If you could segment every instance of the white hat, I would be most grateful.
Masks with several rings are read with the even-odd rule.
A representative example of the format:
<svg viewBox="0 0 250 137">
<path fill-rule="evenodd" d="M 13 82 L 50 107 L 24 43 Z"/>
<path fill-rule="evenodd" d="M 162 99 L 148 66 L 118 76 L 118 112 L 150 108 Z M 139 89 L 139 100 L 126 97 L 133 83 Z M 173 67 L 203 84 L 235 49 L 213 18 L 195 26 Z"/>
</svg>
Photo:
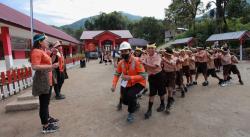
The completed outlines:
<svg viewBox="0 0 250 137">
<path fill-rule="evenodd" d="M 130 49 L 131 50 L 132 49 L 130 44 L 127 42 L 125 41 L 121 43 L 120 46 L 119 50 L 125 50 Z"/>
</svg>

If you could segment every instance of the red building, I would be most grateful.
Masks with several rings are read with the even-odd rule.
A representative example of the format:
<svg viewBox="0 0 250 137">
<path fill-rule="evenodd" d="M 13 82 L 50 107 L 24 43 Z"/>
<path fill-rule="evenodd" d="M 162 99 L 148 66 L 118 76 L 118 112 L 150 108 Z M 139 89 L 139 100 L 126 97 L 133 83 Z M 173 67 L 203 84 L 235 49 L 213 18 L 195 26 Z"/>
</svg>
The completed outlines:
<svg viewBox="0 0 250 137">
<path fill-rule="evenodd" d="M 100 31 L 83 31 L 83 32 L 80 39 L 83 40 L 83 47 L 85 51 L 90 52 L 95 52 L 98 50 L 103 50 L 110 51 L 115 49 L 119 47 L 120 43 L 121 43 L 124 41 L 128 41 L 128 39 L 133 38 L 133 37 L 129 31 L 130 30 L 105 30 L 107 31 L 102 30 Z"/>
<path fill-rule="evenodd" d="M 4 65 L 8 71 L 9 68 L 18 67 L 21 65 L 27 65 L 29 56 L 30 56 L 31 44 L 30 21 L 30 17 L 5 5 L 0 4 L 0 60 L 0 68 L 3 68 Z M 66 56 L 72 57 L 72 55 L 77 53 L 80 46 L 80 42 L 74 38 L 60 30 L 53 27 L 45 24 L 35 19 L 34 20 L 34 34 L 41 33 L 46 34 L 49 38 L 49 42 L 54 42 L 58 40 L 61 41 L 63 48 L 65 57 Z M 16 65 L 19 64 L 19 66 Z"/>
</svg>

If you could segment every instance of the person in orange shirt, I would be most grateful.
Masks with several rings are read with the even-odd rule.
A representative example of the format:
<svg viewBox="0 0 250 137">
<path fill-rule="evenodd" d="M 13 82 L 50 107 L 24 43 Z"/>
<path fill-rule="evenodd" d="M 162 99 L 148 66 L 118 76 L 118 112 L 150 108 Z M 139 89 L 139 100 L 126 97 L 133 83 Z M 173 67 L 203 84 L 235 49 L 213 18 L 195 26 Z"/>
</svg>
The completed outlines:
<svg viewBox="0 0 250 137">
<path fill-rule="evenodd" d="M 56 96 L 57 101 L 58 100 L 63 99 L 65 99 L 65 95 L 61 94 L 61 90 L 64 82 L 65 76 L 65 60 L 63 54 L 63 50 L 60 42 L 58 41 L 57 40 L 54 44 L 54 48 L 55 48 L 60 52 L 57 52 L 58 59 L 59 65 L 57 69 L 56 68 L 57 76 L 57 89 L 59 93 L 60 94 Z"/>
<path fill-rule="evenodd" d="M 127 119 L 128 122 L 133 122 L 134 118 L 133 113 L 136 111 L 137 107 L 137 96 L 144 88 L 146 84 L 146 78 L 145 80 L 146 75 L 145 70 L 143 66 L 139 60 L 132 55 L 131 50 L 132 50 L 130 44 L 127 42 L 122 42 L 119 49 L 121 53 L 122 60 L 119 62 L 115 73 L 113 79 L 111 91 L 114 92 L 116 88 L 116 86 L 120 76 L 121 76 L 121 88 L 122 100 L 123 104 L 128 105 L 128 111 L 129 113 Z"/>
<path fill-rule="evenodd" d="M 163 75 L 161 65 L 161 60 L 162 62 L 161 56 L 157 53 L 156 52 L 156 48 L 155 44 L 149 44 L 151 45 L 147 45 L 148 56 L 147 57 L 143 63 L 143 64 L 145 67 L 148 74 L 149 90 L 149 98 L 148 109 L 146 113 L 145 114 L 145 119 L 147 119 L 151 117 L 152 113 L 152 108 L 155 96 L 156 95 L 158 94 L 160 97 L 161 104 L 160 105 L 157 109 L 157 112 L 161 112 L 165 110 L 165 102 L 164 104 L 165 97 L 165 93 L 166 93 L 163 80 Z"/>
<path fill-rule="evenodd" d="M 46 49 L 48 49 L 48 42 L 46 36 L 43 34 L 38 34 L 36 35 L 35 35 L 33 39 L 34 39 L 33 48 L 31 52 L 31 63 L 32 69 L 36 71 L 35 72 L 33 79 L 32 94 L 35 96 L 39 96 L 39 103 L 40 105 L 39 110 L 40 108 L 39 113 L 41 121 L 42 126 L 43 124 L 42 133 L 49 133 L 54 132 L 59 128 L 54 124 L 58 122 L 58 119 L 52 118 L 49 114 L 49 109 L 50 95 L 52 87 L 52 74 L 51 70 L 58 67 L 58 63 L 52 64 L 51 59 L 51 57 L 46 53 Z"/>
<path fill-rule="evenodd" d="M 55 61 L 58 62 L 59 66 L 55 69 L 56 77 L 56 83 L 54 85 L 54 89 L 56 94 L 55 99 L 59 100 L 64 99 L 65 99 L 65 96 L 61 94 L 61 90 L 64 80 L 64 76 L 63 78 L 64 72 L 64 59 L 62 55 L 59 51 L 61 43 L 58 41 L 56 41 L 53 45 L 52 52 L 53 50 L 53 54 L 51 55 L 52 59 L 55 58 Z"/>
</svg>

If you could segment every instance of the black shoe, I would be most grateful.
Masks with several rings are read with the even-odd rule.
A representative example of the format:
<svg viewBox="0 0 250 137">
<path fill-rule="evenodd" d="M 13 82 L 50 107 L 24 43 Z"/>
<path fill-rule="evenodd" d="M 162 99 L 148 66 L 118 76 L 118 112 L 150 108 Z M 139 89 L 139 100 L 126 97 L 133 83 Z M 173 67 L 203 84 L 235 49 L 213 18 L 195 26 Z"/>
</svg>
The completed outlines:
<svg viewBox="0 0 250 137">
<path fill-rule="evenodd" d="M 171 97 L 170 99 L 171 107 L 175 101 L 173 97 Z"/>
<path fill-rule="evenodd" d="M 59 95 L 61 96 L 56 96 L 55 98 L 56 100 L 60 100 L 65 99 L 65 96 L 63 95 Z"/>
<path fill-rule="evenodd" d="M 170 108 L 166 107 L 165 112 L 168 116 L 170 113 Z"/>
<path fill-rule="evenodd" d="M 245 85 L 244 84 L 242 80 L 239 80 L 239 82 L 241 85 Z"/>
<path fill-rule="evenodd" d="M 144 96 L 148 90 L 146 87 L 142 93 Z"/>
<path fill-rule="evenodd" d="M 176 95 L 176 91 L 173 91 L 173 95 Z"/>
<path fill-rule="evenodd" d="M 137 94 L 136 97 L 138 99 L 142 99 L 142 94 Z"/>
<path fill-rule="evenodd" d="M 59 120 L 52 117 L 49 117 L 48 122 L 50 124 L 56 124 L 60 121 Z"/>
<path fill-rule="evenodd" d="M 186 92 L 188 91 L 188 90 L 186 86 L 184 88 L 185 93 Z"/>
<path fill-rule="evenodd" d="M 165 106 L 166 105 L 162 104 L 157 108 L 157 112 L 161 112 L 165 110 Z"/>
<path fill-rule="evenodd" d="M 149 119 L 151 117 L 152 113 L 152 112 L 153 111 L 149 110 L 144 114 L 145 118 L 145 119 Z"/>
<path fill-rule="evenodd" d="M 117 106 L 117 111 L 121 111 L 122 109 L 122 104 L 120 102 Z"/>
<path fill-rule="evenodd" d="M 185 92 L 183 90 L 181 93 L 181 97 L 184 98 L 185 96 Z"/>
<path fill-rule="evenodd" d="M 223 83 L 223 79 L 219 79 L 219 83 L 217 84 L 221 85 Z"/>
<path fill-rule="evenodd" d="M 174 102 L 175 101 L 173 97 L 169 97 L 168 99 L 168 103 L 167 104 L 166 109 L 170 109 L 172 106 Z"/>
<path fill-rule="evenodd" d="M 197 82 L 195 81 L 193 81 L 193 85 L 197 85 Z"/>
<path fill-rule="evenodd" d="M 208 84 L 208 81 L 206 81 L 201 84 L 204 86 L 208 86 L 209 82 Z"/>
<path fill-rule="evenodd" d="M 48 126 L 47 127 L 43 127 L 42 132 L 42 133 L 46 134 L 47 133 L 52 133 L 57 131 L 58 127 L 52 124 L 48 124 Z"/>
</svg>

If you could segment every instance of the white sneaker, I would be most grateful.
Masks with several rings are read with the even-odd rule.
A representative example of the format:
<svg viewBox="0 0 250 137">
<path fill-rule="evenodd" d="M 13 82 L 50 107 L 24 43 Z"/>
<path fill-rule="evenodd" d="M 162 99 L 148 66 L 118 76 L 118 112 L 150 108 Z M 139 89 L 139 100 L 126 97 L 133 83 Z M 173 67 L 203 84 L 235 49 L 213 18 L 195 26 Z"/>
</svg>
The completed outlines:
<svg viewBox="0 0 250 137">
<path fill-rule="evenodd" d="M 222 83 L 221 86 L 224 87 L 228 85 L 227 83 Z"/>
</svg>

